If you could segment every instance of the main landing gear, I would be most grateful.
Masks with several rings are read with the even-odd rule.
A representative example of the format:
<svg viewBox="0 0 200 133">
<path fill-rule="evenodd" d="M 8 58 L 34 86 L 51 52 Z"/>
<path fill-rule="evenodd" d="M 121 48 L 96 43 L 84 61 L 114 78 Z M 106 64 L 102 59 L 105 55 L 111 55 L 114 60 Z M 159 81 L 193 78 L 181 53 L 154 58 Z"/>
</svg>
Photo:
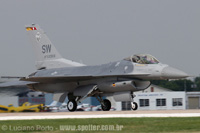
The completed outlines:
<svg viewBox="0 0 200 133">
<path fill-rule="evenodd" d="M 100 96 L 96 96 L 97 100 L 100 102 L 102 110 L 105 111 L 109 111 L 111 108 L 111 103 L 108 99 L 104 99 L 104 101 Z"/>
<path fill-rule="evenodd" d="M 96 97 L 99 102 L 101 103 L 101 107 L 103 111 L 109 111 L 111 108 L 111 103 L 108 99 L 104 99 L 104 100 L 99 96 Z M 67 107 L 70 112 L 76 111 L 77 108 L 77 104 L 76 100 L 69 100 L 67 104 Z"/>
<path fill-rule="evenodd" d="M 77 108 L 77 102 L 74 100 L 69 100 L 67 104 L 67 107 L 70 112 L 75 111 Z"/>
<path fill-rule="evenodd" d="M 105 111 L 109 111 L 111 108 L 111 103 L 108 99 L 104 99 L 103 102 L 104 103 L 101 103 L 102 110 Z"/>
</svg>

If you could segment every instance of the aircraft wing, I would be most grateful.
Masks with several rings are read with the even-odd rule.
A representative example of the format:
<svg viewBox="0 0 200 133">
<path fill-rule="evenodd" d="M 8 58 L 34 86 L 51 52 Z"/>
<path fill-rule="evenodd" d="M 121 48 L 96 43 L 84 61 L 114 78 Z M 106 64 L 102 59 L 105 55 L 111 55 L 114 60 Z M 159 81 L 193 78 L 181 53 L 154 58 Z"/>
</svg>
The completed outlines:
<svg viewBox="0 0 200 133">
<path fill-rule="evenodd" d="M 142 74 L 143 73 L 139 74 L 136 74 L 132 75 L 134 74 L 128 75 L 109 75 L 93 76 L 94 75 L 90 76 L 55 76 L 49 77 L 51 76 L 47 77 L 34 77 L 22 78 L 19 80 L 24 81 L 36 82 L 41 83 L 51 83 L 58 82 L 56 83 L 61 82 L 59 83 L 64 82 L 70 82 L 83 81 L 87 80 L 96 79 L 110 77 L 126 78 L 137 78 L 137 76 L 147 76 L 150 74 L 144 74 L 146 73 Z"/>
</svg>

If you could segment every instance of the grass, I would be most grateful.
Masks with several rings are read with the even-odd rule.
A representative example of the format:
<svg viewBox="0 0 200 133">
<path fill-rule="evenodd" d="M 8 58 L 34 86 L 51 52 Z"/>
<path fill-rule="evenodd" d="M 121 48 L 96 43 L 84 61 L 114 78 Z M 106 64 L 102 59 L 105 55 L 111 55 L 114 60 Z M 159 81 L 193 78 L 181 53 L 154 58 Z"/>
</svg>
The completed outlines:
<svg viewBox="0 0 200 133">
<path fill-rule="evenodd" d="M 200 132 L 200 118 L 198 117 L 190 117 L 186 118 L 105 118 L 83 119 L 68 119 L 36 120 L 18 120 L 0 121 L 0 132 L 4 131 L 9 132 L 17 131 L 20 132 L 63 132 L 70 131 L 75 133 L 76 132 L 84 131 L 87 132 L 97 131 L 97 125 L 98 127 L 99 125 L 102 130 L 98 130 L 98 132 L 116 132 L 114 131 L 120 132 L 118 131 L 127 132 Z M 75 132 L 75 128 L 77 129 Z"/>
</svg>

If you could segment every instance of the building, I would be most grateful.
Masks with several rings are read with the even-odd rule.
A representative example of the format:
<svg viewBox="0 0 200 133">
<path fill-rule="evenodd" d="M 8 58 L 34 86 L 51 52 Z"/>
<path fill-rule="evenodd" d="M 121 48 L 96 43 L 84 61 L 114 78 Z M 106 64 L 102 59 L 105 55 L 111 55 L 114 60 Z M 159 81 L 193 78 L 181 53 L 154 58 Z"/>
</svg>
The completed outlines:
<svg viewBox="0 0 200 133">
<path fill-rule="evenodd" d="M 200 109 L 200 92 L 186 92 L 186 109 Z"/>
<path fill-rule="evenodd" d="M 18 107 L 19 106 L 18 102 L 19 98 L 18 96 L 11 96 L 7 97 L 0 97 L 0 105 L 8 106 L 9 104 L 13 104 L 13 106 Z"/>
<path fill-rule="evenodd" d="M 136 97 L 134 98 L 134 102 L 138 103 L 138 110 L 171 110 L 178 109 L 178 110 L 182 109 L 186 109 L 186 93 L 184 92 L 179 92 L 181 91 L 175 92 L 173 91 L 165 88 L 154 85 L 151 85 L 150 87 L 143 91 L 135 92 Z M 131 102 L 129 101 L 119 102 L 115 102 L 113 98 L 112 97 L 108 98 L 112 101 L 112 105 L 115 105 L 116 109 L 119 110 L 131 110 Z"/>
</svg>

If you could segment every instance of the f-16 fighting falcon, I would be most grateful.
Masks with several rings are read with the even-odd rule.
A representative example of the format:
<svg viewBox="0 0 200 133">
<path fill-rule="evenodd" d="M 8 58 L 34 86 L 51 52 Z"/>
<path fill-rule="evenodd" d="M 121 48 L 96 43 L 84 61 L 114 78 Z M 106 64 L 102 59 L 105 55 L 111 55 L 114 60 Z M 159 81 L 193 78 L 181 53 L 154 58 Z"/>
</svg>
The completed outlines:
<svg viewBox="0 0 200 133">
<path fill-rule="evenodd" d="M 150 80 L 178 79 L 188 77 L 187 74 L 177 69 L 171 67 L 165 64 L 160 63 L 156 58 L 148 54 L 137 54 L 126 58 L 122 60 L 117 61 L 106 64 L 93 66 L 89 66 L 62 58 L 43 30 L 36 24 L 26 25 L 26 30 L 33 46 L 35 50 L 37 57 L 36 65 L 37 71 L 31 74 L 27 77 L 20 78 L 20 81 L 23 81 L 32 90 L 45 92 L 52 93 L 56 94 L 57 93 L 61 94 L 59 98 L 59 102 L 63 102 L 67 96 L 68 98 L 68 102 L 67 106 L 69 111 L 75 111 L 78 103 L 88 97 L 96 97 L 100 103 L 103 111 L 109 111 L 111 107 L 111 103 L 108 99 L 104 99 L 101 97 L 108 96 L 112 96 L 117 101 L 131 101 L 131 106 L 133 110 L 136 110 L 138 106 L 134 101 L 134 92 L 144 90 L 150 86 L 151 84 Z"/>
</svg>

